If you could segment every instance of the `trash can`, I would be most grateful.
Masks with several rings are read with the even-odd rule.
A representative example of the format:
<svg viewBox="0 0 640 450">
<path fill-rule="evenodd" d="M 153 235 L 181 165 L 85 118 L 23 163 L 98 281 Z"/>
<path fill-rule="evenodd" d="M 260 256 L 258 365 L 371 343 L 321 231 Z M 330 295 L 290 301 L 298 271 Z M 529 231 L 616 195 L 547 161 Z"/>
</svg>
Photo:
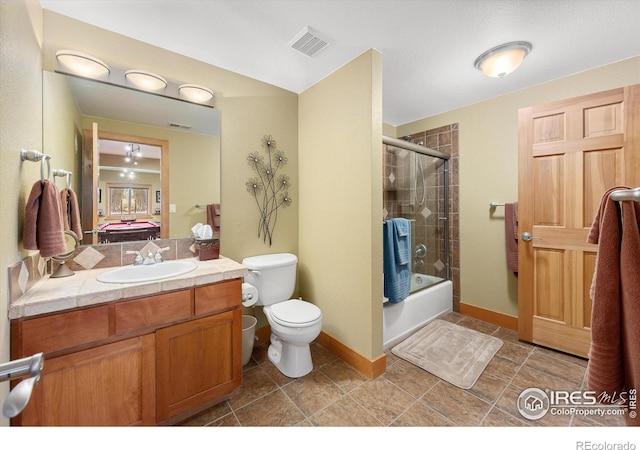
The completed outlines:
<svg viewBox="0 0 640 450">
<path fill-rule="evenodd" d="M 252 354 L 255 336 L 255 328 L 258 320 L 254 317 L 249 315 L 242 315 L 242 366 L 246 365 L 250 360 Z"/>
</svg>

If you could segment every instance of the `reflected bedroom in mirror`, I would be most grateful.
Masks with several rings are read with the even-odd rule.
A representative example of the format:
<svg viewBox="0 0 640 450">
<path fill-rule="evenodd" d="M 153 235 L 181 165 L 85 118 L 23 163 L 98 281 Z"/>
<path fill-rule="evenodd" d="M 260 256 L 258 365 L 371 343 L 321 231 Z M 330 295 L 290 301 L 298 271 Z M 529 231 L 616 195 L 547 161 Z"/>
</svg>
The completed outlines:
<svg viewBox="0 0 640 450">
<path fill-rule="evenodd" d="M 169 238 L 191 238 L 191 228 L 197 223 L 206 223 L 206 209 L 199 205 L 220 203 L 220 115 L 217 109 L 156 94 L 56 72 L 44 71 L 43 78 L 43 150 L 72 171 L 80 208 L 83 236 L 79 236 L 83 245 L 90 244 Z"/>
</svg>

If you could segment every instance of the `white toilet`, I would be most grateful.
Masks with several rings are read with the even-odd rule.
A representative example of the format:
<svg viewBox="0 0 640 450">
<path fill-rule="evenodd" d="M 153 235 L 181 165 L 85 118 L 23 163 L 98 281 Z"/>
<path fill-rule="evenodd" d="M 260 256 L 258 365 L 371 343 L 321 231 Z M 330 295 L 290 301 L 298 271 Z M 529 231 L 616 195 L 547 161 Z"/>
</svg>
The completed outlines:
<svg viewBox="0 0 640 450">
<path fill-rule="evenodd" d="M 250 257 L 243 259 L 242 264 L 250 271 L 243 281 L 256 287 L 258 294 L 258 301 L 254 304 L 263 306 L 263 311 L 271 327 L 270 345 L 268 349 L 268 359 L 285 375 L 292 378 L 301 377 L 311 372 L 313 368 L 310 350 L 310 343 L 319 335 L 322 325 L 322 315 L 320 310 L 317 306 L 299 299 L 290 299 L 295 288 L 297 256 L 287 253 L 277 253 Z"/>
</svg>

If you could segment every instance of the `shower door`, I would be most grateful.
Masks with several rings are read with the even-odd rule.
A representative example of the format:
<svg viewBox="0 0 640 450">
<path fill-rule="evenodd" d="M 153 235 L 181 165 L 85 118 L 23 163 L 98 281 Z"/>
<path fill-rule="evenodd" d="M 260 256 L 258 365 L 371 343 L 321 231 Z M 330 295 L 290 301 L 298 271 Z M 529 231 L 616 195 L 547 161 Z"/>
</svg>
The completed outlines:
<svg viewBox="0 0 640 450">
<path fill-rule="evenodd" d="M 383 194 L 384 206 L 383 219 L 404 218 L 411 220 L 412 264 L 412 273 L 422 276 L 414 276 L 412 292 L 449 278 L 448 223 L 448 160 L 387 144 L 384 151 Z"/>
</svg>

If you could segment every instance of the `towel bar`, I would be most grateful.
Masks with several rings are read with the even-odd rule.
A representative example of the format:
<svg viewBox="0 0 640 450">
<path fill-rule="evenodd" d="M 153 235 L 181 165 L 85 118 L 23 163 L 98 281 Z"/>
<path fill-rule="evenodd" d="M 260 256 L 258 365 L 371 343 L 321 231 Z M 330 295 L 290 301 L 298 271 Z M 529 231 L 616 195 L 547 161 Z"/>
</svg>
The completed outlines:
<svg viewBox="0 0 640 450">
<path fill-rule="evenodd" d="M 28 375 L 33 376 L 39 376 L 44 363 L 43 353 L 38 353 L 28 357 L 0 364 L 0 382 L 23 377 Z"/>
<path fill-rule="evenodd" d="M 621 190 L 615 191 L 610 194 L 610 198 L 615 201 L 623 201 L 630 200 L 640 202 L 640 187 L 633 189 Z"/>
<path fill-rule="evenodd" d="M 492 208 L 500 206 L 505 206 L 505 203 L 494 202 L 490 202 L 490 207 Z"/>
<path fill-rule="evenodd" d="M 416 220 L 414 219 L 406 219 L 409 220 L 411 222 L 416 222 Z M 391 220 L 389 219 L 385 220 L 383 220 L 383 225 L 387 220 Z"/>
</svg>

